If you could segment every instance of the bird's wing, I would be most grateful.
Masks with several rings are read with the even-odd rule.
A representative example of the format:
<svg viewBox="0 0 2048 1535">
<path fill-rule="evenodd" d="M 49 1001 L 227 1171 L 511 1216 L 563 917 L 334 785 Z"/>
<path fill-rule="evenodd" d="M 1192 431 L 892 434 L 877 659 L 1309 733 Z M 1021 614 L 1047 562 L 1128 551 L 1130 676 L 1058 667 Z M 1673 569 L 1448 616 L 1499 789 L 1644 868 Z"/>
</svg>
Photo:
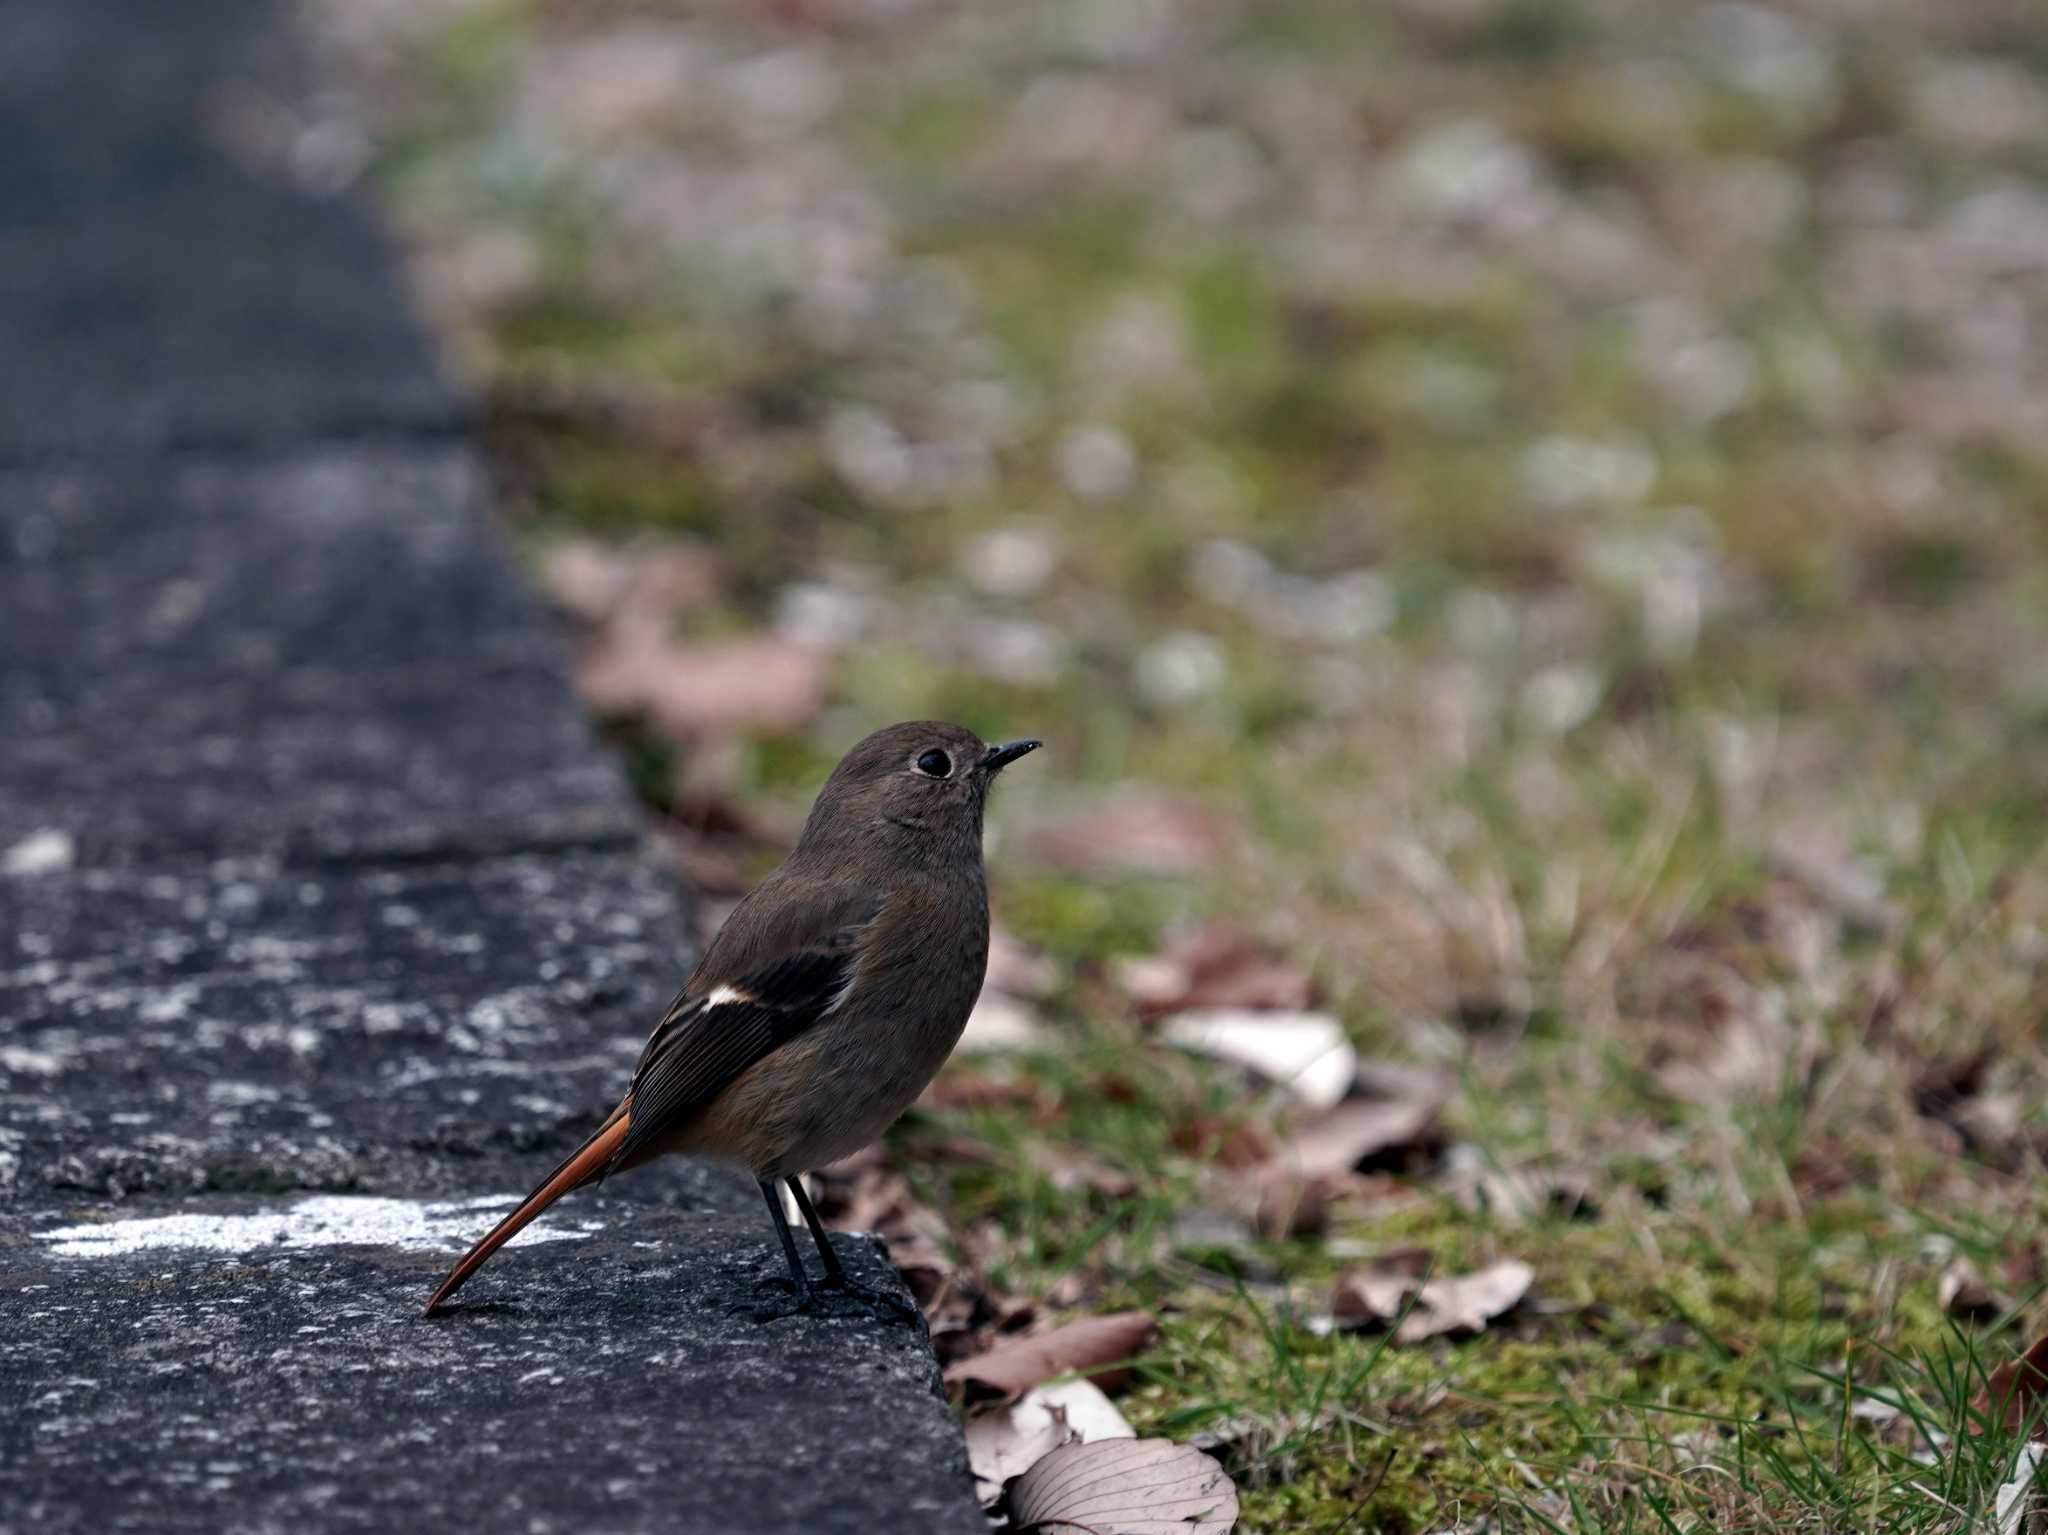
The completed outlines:
<svg viewBox="0 0 2048 1535">
<path fill-rule="evenodd" d="M 830 910 L 828 924 L 815 924 L 807 940 L 757 962 L 751 970 L 704 990 L 701 975 L 676 999 L 652 1033 L 637 1066 L 627 1101 L 630 1117 L 626 1135 L 611 1160 L 611 1167 L 629 1164 L 639 1152 L 694 1115 L 749 1068 L 829 1014 L 844 999 L 853 979 L 862 931 L 880 908 L 880 899 L 866 895 Z"/>
</svg>

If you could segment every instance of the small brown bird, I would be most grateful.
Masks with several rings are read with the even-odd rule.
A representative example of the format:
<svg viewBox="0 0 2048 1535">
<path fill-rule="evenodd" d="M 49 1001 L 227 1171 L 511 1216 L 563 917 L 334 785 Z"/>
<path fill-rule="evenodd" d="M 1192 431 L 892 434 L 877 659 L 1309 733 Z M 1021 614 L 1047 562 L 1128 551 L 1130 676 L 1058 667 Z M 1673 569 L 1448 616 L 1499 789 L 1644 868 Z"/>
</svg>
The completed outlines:
<svg viewBox="0 0 2048 1535">
<path fill-rule="evenodd" d="M 431 1315 L 506 1241 L 567 1192 L 670 1152 L 698 1153 L 750 1168 L 773 1214 L 800 1310 L 816 1300 L 775 1185 L 787 1183 L 823 1260 L 826 1286 L 853 1291 L 797 1176 L 844 1157 L 873 1141 L 924 1091 L 957 1042 L 982 985 L 990 939 L 982 844 L 983 808 L 998 772 L 1042 743 L 1029 739 L 992 747 L 961 726 L 911 721 L 876 731 L 848 752 L 827 780 L 789 857 L 737 905 L 650 1037 L 623 1100 L 593 1135 L 459 1262 L 424 1308 Z"/>
</svg>

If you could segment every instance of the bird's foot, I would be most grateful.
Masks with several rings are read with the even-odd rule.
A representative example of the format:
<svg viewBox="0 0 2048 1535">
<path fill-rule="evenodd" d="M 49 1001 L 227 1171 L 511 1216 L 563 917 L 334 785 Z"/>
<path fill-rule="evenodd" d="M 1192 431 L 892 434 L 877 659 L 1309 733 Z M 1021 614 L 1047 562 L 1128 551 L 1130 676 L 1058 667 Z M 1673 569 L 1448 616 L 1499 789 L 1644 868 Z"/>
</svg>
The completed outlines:
<svg viewBox="0 0 2048 1535">
<path fill-rule="evenodd" d="M 758 1323 L 770 1322 L 803 1312 L 812 1303 L 813 1293 L 807 1285 L 801 1288 L 787 1277 L 775 1276 L 757 1281 L 759 1289 L 774 1292 L 787 1298 L 764 1306 L 752 1300 L 736 1300 L 725 1307 L 727 1315 L 744 1316 Z"/>
<path fill-rule="evenodd" d="M 828 1278 L 818 1285 L 800 1287 L 782 1276 L 761 1281 L 761 1287 L 785 1297 L 765 1305 L 737 1305 L 731 1308 L 734 1314 L 744 1313 L 757 1324 L 765 1324 L 800 1315 L 822 1317 L 862 1317 L 917 1326 L 925 1325 L 921 1311 L 893 1294 L 852 1281 L 842 1274 Z"/>
<path fill-rule="evenodd" d="M 842 1305 L 880 1320 L 892 1319 L 914 1327 L 922 1328 L 927 1325 L 921 1310 L 913 1304 L 886 1290 L 862 1284 L 839 1272 L 825 1279 L 823 1289 Z"/>
</svg>

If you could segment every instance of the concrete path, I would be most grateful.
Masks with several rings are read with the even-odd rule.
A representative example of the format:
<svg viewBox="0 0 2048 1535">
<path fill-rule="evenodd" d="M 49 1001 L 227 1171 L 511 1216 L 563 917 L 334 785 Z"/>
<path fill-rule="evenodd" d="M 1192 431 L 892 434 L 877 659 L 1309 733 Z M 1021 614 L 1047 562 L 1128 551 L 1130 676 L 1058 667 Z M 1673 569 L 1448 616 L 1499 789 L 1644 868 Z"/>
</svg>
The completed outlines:
<svg viewBox="0 0 2048 1535">
<path fill-rule="evenodd" d="M 416 1311 L 446 1263 L 608 1108 L 688 959 L 675 884 L 643 854 L 632 805 L 562 682 L 557 646 L 489 523 L 461 412 L 397 294 L 391 255 L 355 200 L 329 195 L 317 147 L 291 138 L 308 93 L 280 8 L 249 0 L 10 0 L 0 19 L 0 633 L 0 1531 L 637 1530 L 962 1535 L 983 1528 L 926 1341 L 914 1328 L 846 1318 L 754 1323 L 745 1310 L 780 1266 L 750 1182 L 709 1166 L 652 1170 L 566 1202 L 431 1323 Z M 872 1241 L 841 1238 L 848 1262 L 872 1282 L 898 1283 Z"/>
</svg>

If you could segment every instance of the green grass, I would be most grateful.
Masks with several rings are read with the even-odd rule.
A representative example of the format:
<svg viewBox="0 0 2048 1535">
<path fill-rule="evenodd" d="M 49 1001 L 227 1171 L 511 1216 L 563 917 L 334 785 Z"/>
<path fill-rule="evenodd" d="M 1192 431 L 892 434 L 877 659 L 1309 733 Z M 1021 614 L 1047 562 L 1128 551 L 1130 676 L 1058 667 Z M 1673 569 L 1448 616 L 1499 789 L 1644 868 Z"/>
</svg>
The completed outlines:
<svg viewBox="0 0 2048 1535">
<path fill-rule="evenodd" d="M 392 211 L 423 252 L 508 224 L 539 254 L 523 291 L 451 311 L 471 368 L 504 405 L 492 433 L 509 507 L 535 550 L 567 534 L 696 538 L 723 564 L 721 596 L 677 618 L 697 638 L 762 629 L 798 580 L 868 593 L 870 628 L 833 658 L 833 710 L 815 729 L 680 749 L 623 728 L 642 792 L 663 805 L 679 765 L 774 823 L 798 815 L 837 748 L 865 725 L 930 714 L 1052 743 L 1006 784 L 994 814 L 998 918 L 1057 964 L 1047 1047 L 1008 1064 L 1036 1093 L 976 1109 L 920 1108 L 891 1140 L 897 1161 L 992 1287 L 1069 1307 L 1151 1306 L 1165 1324 L 1122 1408 L 1142 1432 L 1219 1435 L 1252 1532 L 1976 1529 L 2014 1447 L 1967 1424 L 1974 1383 L 2042 1330 L 2048 923 L 2048 461 L 2022 407 L 2048 386 L 1985 329 L 2048 325 L 2039 284 L 1943 240 L 1954 198 L 2000 186 L 2048 199 L 2037 151 L 1969 145 L 1913 105 L 1923 74 L 1999 58 L 2044 102 L 2042 31 L 1900 4 L 1726 42 L 1704 6 L 1517 0 L 1463 6 L 1197 3 L 1119 12 L 942 4 L 813 25 L 804 7 L 682 9 L 650 2 L 595 9 L 479 4 L 415 26 L 372 75 Z M 1215 1148 L 1286 1129 L 1284 1102 L 1151 1039 L 1109 981 L 1109 962 L 1216 914 L 1241 919 L 1315 974 L 1363 1056 L 1450 1070 L 1449 1160 L 1366 1181 L 1313 1237 L 1230 1236 L 1245 1195 Z M 1362 1253 L 1421 1244 L 1445 1272 L 1511 1255 L 1537 1268 L 1529 1303 L 1474 1338 L 1407 1347 L 1323 1327 L 1332 1280 Z M 1026 830 L 1070 802 L 1133 783 L 1192 797 L 1232 828 L 1213 864 L 1184 879 L 1129 878 L 1033 862 Z M 679 29 L 703 72 L 672 113 L 600 142 L 543 85 L 579 42 L 622 24 Z M 806 126 L 753 123 L 718 71 L 779 48 L 823 62 L 832 94 Z M 969 452 L 978 468 L 905 488 L 849 468 L 835 434 L 853 408 L 878 413 L 910 448 Z M 1577 1218 L 1516 1224 L 1453 1197 L 1467 1167 L 1566 1173 L 1591 1196 Z M 1021 527 L 1058 553 L 1041 589 L 991 597 L 962 574 L 977 537 Z M 1061 471 L 1072 428 L 1113 426 L 1135 455 L 1128 493 L 1092 502 Z M 1041 625 L 1057 656 L 1049 675 L 999 674 L 971 644 L 973 622 Z M 1153 647 L 1176 632 L 1213 644 L 1222 675 L 1189 697 L 1144 684 Z M 1942 1315 L 1935 1290 L 1952 1254 L 1972 1259 L 2011 1309 L 1974 1324 Z M 1385 583 L 1384 625 L 1307 618 L 1320 585 L 1367 569 Z M 627 191 L 687 171 L 668 212 L 717 211 L 682 236 L 635 218 Z M 1214 539 L 1257 553 L 1277 579 L 1250 598 L 1220 588 Z M 1922 1091 L 1929 1073 L 1984 1053 L 1966 1113 Z M 1467 206 L 1428 167 L 1448 142 L 1493 189 Z M 1928 288 L 1855 276 L 1908 241 Z M 536 381 L 590 408 L 543 421 L 515 404 Z M 1201 201 L 1250 156 L 1250 187 L 1220 215 Z M 1713 368 L 1736 368 L 1747 390 L 1702 407 Z"/>
</svg>

